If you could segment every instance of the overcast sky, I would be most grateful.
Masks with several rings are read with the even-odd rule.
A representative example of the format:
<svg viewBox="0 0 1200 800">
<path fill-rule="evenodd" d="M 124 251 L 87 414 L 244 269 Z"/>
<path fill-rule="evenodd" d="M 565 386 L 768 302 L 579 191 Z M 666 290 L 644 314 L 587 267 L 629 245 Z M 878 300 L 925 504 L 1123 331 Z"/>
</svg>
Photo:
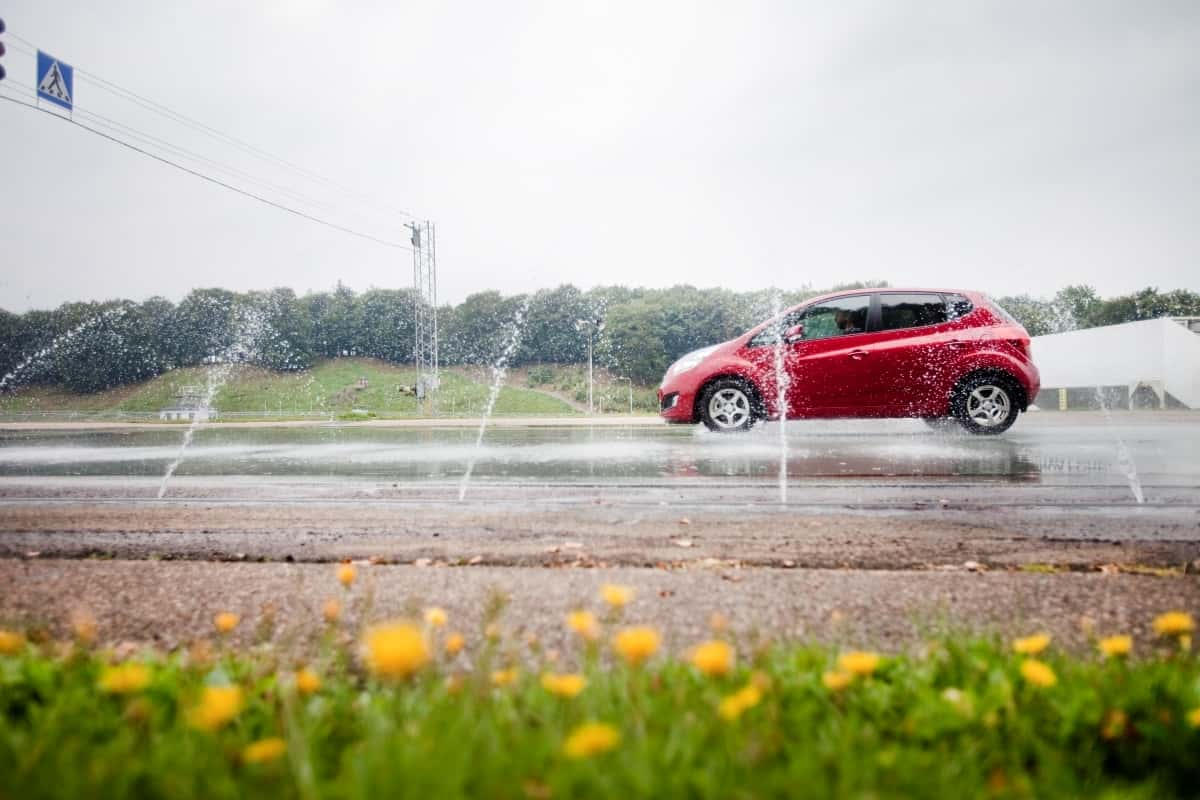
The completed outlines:
<svg viewBox="0 0 1200 800">
<path fill-rule="evenodd" d="M 386 239 L 406 240 L 400 209 L 437 223 L 441 301 L 458 302 L 476 290 L 523 292 L 567 283 L 750 288 L 820 286 L 858 279 L 1047 295 L 1067 284 L 1090 283 L 1106 296 L 1146 286 L 1200 288 L 1200 2 L 1051 2 L 731 3 L 435 2 L 0 0 L 10 33 L 0 94 L 24 97 L 36 70 L 14 33 L 90 75 L 75 75 L 76 120 L 100 127 L 96 114 L 144 134 L 242 171 L 240 176 L 173 154 L 188 165 L 307 212 Z M 27 108 L 0 101 L 0 307 L 18 311 L 83 299 L 181 297 L 192 287 L 328 289 L 340 280 L 356 289 L 411 286 L 411 253 L 354 238 L 232 193 Z M 375 199 L 370 204 L 166 119 L 103 89 L 98 76 Z M 161 142 L 140 144 L 165 155 Z"/>
</svg>

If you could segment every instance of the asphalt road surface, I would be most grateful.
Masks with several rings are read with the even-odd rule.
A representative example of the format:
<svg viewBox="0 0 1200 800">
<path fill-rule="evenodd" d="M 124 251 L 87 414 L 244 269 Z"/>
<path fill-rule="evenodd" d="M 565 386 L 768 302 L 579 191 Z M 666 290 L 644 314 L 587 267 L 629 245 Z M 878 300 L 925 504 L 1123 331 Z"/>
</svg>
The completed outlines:
<svg viewBox="0 0 1200 800">
<path fill-rule="evenodd" d="M 176 644 L 204 633 L 212 612 L 228 605 L 253 615 L 269 604 L 294 643 L 319 625 L 312 609 L 332 568 L 322 563 L 349 558 L 370 563 L 378 601 L 370 614 L 400 613 L 422 602 L 438 602 L 470 621 L 495 591 L 513 596 L 512 619 L 552 641 L 565 607 L 585 601 L 602 581 L 618 580 L 640 587 L 640 612 L 677 637 L 693 636 L 709 611 L 720 610 L 755 635 L 854 638 L 860 645 L 899 646 L 918 640 L 932 622 L 975 629 L 1047 627 L 1066 641 L 1082 642 L 1081 621 L 1142 631 L 1144 620 L 1165 607 L 1200 608 L 1200 415 L 1187 412 L 1039 413 L 1025 415 L 1009 433 L 994 439 L 930 431 L 916 421 L 769 424 L 738 438 L 626 420 L 603 426 L 506 423 L 489 429 L 477 448 L 475 427 L 377 426 L 201 427 L 185 452 L 177 427 L 0 429 L 0 620 L 57 624 L 79 605 L 100 617 L 108 637 Z"/>
</svg>

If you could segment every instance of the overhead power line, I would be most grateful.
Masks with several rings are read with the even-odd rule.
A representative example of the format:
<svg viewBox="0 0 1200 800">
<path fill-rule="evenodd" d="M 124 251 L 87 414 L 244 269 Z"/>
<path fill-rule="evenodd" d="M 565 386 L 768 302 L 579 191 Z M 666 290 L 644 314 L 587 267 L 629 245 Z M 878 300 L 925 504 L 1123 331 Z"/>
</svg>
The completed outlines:
<svg viewBox="0 0 1200 800">
<path fill-rule="evenodd" d="M 413 249 L 406 244 L 385 239 L 332 222 L 225 182 L 219 179 L 140 147 L 127 141 L 84 124 L 69 117 L 48 111 L 34 104 L 0 93 L 0 99 L 40 112 L 66 123 L 82 129 L 140 154 L 169 165 L 194 176 L 265 204 L 336 230 L 389 247 L 406 250 Z"/>
<path fill-rule="evenodd" d="M 364 194 L 333 179 L 302 167 L 238 138 L 172 109 L 158 102 L 84 69 L 76 67 L 75 74 L 96 86 L 156 114 L 217 140 L 242 150 L 259 159 L 291 171 L 306 178 L 335 188 L 345 195 L 373 208 L 385 208 L 398 215 L 414 220 L 419 219 L 416 215 L 385 202 Z M 6 35 L 30 48 L 24 51 L 32 56 L 38 48 L 36 44 L 9 30 Z"/>
</svg>

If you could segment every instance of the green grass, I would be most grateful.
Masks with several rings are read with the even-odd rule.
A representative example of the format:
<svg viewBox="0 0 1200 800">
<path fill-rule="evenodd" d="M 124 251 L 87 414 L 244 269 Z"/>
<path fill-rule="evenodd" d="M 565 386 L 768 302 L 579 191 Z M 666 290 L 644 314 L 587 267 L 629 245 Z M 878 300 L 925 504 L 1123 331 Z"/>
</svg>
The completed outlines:
<svg viewBox="0 0 1200 800">
<path fill-rule="evenodd" d="M 372 359 L 342 358 L 318 362 L 311 370 L 279 373 L 251 367 L 236 367 L 216 395 L 214 404 L 220 412 L 256 413 L 272 416 L 326 412 L 339 416 L 349 415 L 354 409 L 363 409 L 377 416 L 416 416 L 418 410 L 415 396 L 401 392 L 399 387 L 415 385 L 415 370 Z M 172 404 L 185 387 L 205 387 L 208 371 L 198 367 L 174 370 L 143 383 L 88 395 L 78 395 L 47 387 L 29 387 L 0 398 L 0 410 L 8 413 L 51 411 L 155 413 Z M 462 369 L 443 370 L 440 409 L 443 414 L 470 416 L 480 414 L 489 394 L 490 375 L 480 370 L 474 374 Z M 577 413 L 568 404 L 541 391 L 506 385 L 500 390 L 494 413 L 505 415 L 569 415 Z M 368 379 L 366 388 L 357 387 L 360 377 Z"/>
<path fill-rule="evenodd" d="M 1192 797 L 1200 783 L 1200 719 L 1200 670 L 1194 657 L 1169 641 L 1131 661 L 1048 651 L 1039 656 L 1057 675 L 1056 685 L 1038 688 L 1022 677 L 1020 657 L 1004 642 L 985 638 L 933 640 L 920 654 L 884 656 L 875 671 L 840 690 L 827 689 L 822 675 L 838 667 L 836 650 L 806 645 L 760 646 L 724 677 L 706 677 L 682 655 L 657 654 L 643 667 L 626 667 L 603 648 L 583 645 L 562 657 L 582 664 L 588 686 L 571 700 L 551 695 L 540 683 L 538 672 L 561 668 L 535 644 L 476 635 L 456 658 L 439 653 L 444 631 L 427 633 L 433 660 L 406 680 L 387 682 L 369 673 L 353 656 L 353 639 L 330 625 L 313 666 L 324 684 L 314 695 L 300 695 L 291 676 L 298 665 L 264 644 L 244 652 L 220 647 L 212 655 L 144 653 L 131 657 L 151 670 L 149 686 L 127 695 L 104 694 L 96 686 L 113 654 L 49 641 L 0 658 L 0 797 L 411 797 L 415 798 L 640 797 Z M 227 725 L 212 731 L 194 729 L 189 716 L 206 685 L 240 686 L 245 706 Z M 564 753 L 564 740 L 586 720 L 610 724 L 620 737 L 612 751 L 577 759 Z M 717 712 L 722 699 L 751 684 L 763 687 L 757 702 L 732 720 Z M 269 763 L 245 763 L 245 747 L 271 736 L 285 740 L 287 753 Z M 515 684 L 494 686 L 494 671 L 519 663 Z"/>
</svg>

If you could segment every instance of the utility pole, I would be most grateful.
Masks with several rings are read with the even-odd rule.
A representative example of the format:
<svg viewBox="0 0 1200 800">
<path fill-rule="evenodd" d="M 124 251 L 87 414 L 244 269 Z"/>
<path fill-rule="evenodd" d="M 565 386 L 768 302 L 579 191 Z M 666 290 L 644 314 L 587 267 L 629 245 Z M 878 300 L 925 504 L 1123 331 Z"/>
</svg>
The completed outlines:
<svg viewBox="0 0 1200 800">
<path fill-rule="evenodd" d="M 437 400 L 439 385 L 436 250 L 436 234 L 434 225 L 430 221 L 419 222 L 415 221 L 404 226 L 410 230 L 410 241 L 413 252 L 414 363 L 417 374 L 416 392 L 418 409 L 434 415 L 438 412 Z"/>
<path fill-rule="evenodd" d="M 588 318 L 576 320 L 576 329 L 587 336 L 588 348 L 588 414 L 594 414 L 593 393 L 593 350 L 594 338 L 604 323 L 598 316 L 593 315 Z"/>
</svg>

